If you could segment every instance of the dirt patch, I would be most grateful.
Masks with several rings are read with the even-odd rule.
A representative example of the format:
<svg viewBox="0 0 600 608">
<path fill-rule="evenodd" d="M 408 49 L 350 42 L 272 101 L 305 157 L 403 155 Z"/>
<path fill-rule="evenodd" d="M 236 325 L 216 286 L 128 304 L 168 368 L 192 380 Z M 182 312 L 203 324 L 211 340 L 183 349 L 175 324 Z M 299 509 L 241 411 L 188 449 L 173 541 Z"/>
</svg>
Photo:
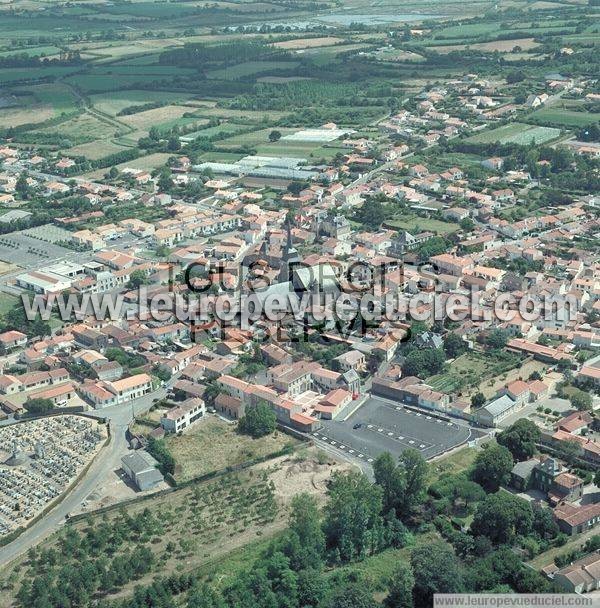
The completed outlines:
<svg viewBox="0 0 600 608">
<path fill-rule="evenodd" d="M 315 496 L 319 502 L 325 502 L 328 481 L 335 471 L 346 471 L 354 469 L 348 462 L 337 459 L 332 455 L 326 454 L 314 447 L 310 447 L 304 452 L 291 457 L 282 457 L 259 466 L 258 469 L 268 469 L 269 477 L 275 485 L 275 495 L 277 500 L 286 504 L 298 493 L 305 492 Z"/>
<path fill-rule="evenodd" d="M 136 129 L 144 129 L 161 123 L 167 121 L 181 118 L 185 113 L 190 112 L 190 108 L 182 106 L 170 105 L 153 109 L 125 116 L 119 116 L 119 120 Z"/>
</svg>

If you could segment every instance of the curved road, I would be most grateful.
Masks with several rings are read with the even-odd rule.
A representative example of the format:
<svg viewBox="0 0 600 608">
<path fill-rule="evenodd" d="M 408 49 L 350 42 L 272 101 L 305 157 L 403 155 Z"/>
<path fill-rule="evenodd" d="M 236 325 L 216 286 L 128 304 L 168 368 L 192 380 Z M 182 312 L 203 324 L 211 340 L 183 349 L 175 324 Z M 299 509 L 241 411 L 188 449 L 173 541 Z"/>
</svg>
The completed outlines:
<svg viewBox="0 0 600 608">
<path fill-rule="evenodd" d="M 126 438 L 126 430 L 134 415 L 142 414 L 149 410 L 154 400 L 163 398 L 166 394 L 166 388 L 161 388 L 138 399 L 127 403 L 88 412 L 87 413 L 99 418 L 107 418 L 110 425 L 111 436 L 110 443 L 101 450 L 94 460 L 83 478 L 64 498 L 61 502 L 13 541 L 0 549 L 0 567 L 4 566 L 18 557 L 29 549 L 60 528 L 64 523 L 67 514 L 78 509 L 83 501 L 95 490 L 109 472 L 119 468 L 121 457 L 126 454 L 129 448 Z"/>
</svg>

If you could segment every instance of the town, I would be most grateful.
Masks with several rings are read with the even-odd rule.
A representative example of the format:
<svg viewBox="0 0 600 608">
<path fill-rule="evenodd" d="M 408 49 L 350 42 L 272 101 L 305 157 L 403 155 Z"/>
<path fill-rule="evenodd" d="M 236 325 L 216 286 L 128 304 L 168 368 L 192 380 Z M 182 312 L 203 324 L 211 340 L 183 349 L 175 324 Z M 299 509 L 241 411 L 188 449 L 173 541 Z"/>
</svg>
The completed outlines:
<svg viewBox="0 0 600 608">
<path fill-rule="evenodd" d="M 596 4 L 563 6 L 565 31 L 542 34 L 535 29 L 559 19 L 542 6 L 508 20 L 508 38 L 499 37 L 492 16 L 458 14 L 381 22 L 324 21 L 237 30 L 222 25 L 182 36 L 112 40 L 96 30 L 49 61 L 24 54 L 22 70 L 58 70 L 51 79 L 12 80 L 13 60 L 1 58 L 0 149 L 0 588 L 0 607 L 55 606 L 242 606 L 431 606 L 434 592 L 600 593 L 600 99 L 594 44 L 598 43 Z M 261 571 L 275 604 L 247 603 Z M 347 505 L 371 510 L 363 526 L 344 520 Z M 167 5 L 177 12 L 185 3 L 146 2 L 151 20 Z M 275 581 L 289 571 L 294 594 Z M 330 84 L 324 71 L 334 65 L 342 71 Z M 66 4 L 57 13 L 82 24 Z M 176 13 L 164 13 L 166 29 L 177 24 Z M 283 315 L 270 314 L 269 307 L 284 301 Z M 356 305 L 347 319 L 340 310 L 350 301 Z M 78 568 L 99 558 L 94 573 Z M 196 68 L 207 92 L 195 89 Z M 56 98 L 69 107 L 57 115 Z"/>
</svg>

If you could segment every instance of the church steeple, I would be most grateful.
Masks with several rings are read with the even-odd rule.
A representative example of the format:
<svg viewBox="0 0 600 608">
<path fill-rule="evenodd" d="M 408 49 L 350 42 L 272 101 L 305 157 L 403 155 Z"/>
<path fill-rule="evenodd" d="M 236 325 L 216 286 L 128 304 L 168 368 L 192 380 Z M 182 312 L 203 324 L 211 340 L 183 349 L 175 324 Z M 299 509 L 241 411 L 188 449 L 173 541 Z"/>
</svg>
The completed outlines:
<svg viewBox="0 0 600 608">
<path fill-rule="evenodd" d="M 286 223 L 286 229 L 287 235 L 286 244 L 283 250 L 281 265 L 279 276 L 280 281 L 291 281 L 292 278 L 290 268 L 294 264 L 301 262 L 298 252 L 294 246 L 292 241 L 291 224 L 288 219 Z"/>
</svg>

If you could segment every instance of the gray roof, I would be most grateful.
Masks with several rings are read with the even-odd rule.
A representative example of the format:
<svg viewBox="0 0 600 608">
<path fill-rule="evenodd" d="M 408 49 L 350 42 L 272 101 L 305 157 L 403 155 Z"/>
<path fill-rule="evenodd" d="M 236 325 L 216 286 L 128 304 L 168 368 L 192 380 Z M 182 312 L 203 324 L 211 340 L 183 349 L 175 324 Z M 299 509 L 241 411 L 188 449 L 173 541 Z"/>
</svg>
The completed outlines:
<svg viewBox="0 0 600 608">
<path fill-rule="evenodd" d="M 144 450 L 137 450 L 122 457 L 121 461 L 123 465 L 127 466 L 136 476 L 142 473 L 153 470 L 157 470 L 158 461 L 152 457 L 149 453 Z"/>
<path fill-rule="evenodd" d="M 164 480 L 163 476 L 158 469 L 155 469 L 144 471 L 136 475 L 136 479 L 139 486 L 144 487 L 151 486 Z"/>
<path fill-rule="evenodd" d="M 536 459 L 531 459 L 526 461 L 516 463 L 511 472 L 511 474 L 515 476 L 523 479 L 527 479 L 531 474 L 533 470 L 540 462 Z"/>
<path fill-rule="evenodd" d="M 514 406 L 515 402 L 511 397 L 505 394 L 486 405 L 482 409 L 486 411 L 491 415 L 495 417 L 500 415 Z"/>
</svg>

